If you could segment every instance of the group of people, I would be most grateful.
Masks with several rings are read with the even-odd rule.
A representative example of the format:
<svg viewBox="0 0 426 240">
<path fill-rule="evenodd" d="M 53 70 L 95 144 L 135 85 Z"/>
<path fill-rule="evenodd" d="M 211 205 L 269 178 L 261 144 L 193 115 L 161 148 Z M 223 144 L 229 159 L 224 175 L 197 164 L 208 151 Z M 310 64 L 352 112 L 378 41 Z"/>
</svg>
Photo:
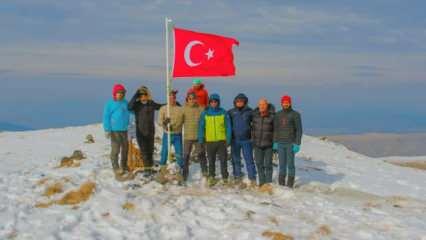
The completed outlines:
<svg viewBox="0 0 426 240">
<path fill-rule="evenodd" d="M 120 84 L 113 85 L 112 99 L 108 101 L 104 109 L 103 124 L 107 137 L 111 138 L 111 160 L 113 169 L 116 175 L 123 175 L 128 174 L 127 161 L 128 139 L 127 132 L 131 114 L 135 114 L 136 132 L 136 137 L 144 165 L 143 176 L 148 177 L 154 175 L 153 162 L 155 127 L 155 111 L 159 110 L 158 121 L 163 130 L 159 176 L 166 174 L 167 170 L 169 135 L 171 144 L 174 148 L 176 162 L 180 169 L 179 174 L 184 184 L 188 179 L 190 162 L 192 151 L 200 164 L 202 176 L 206 178 L 209 186 L 213 186 L 219 181 L 216 177 L 216 161 L 219 161 L 222 180 L 224 184 L 229 183 L 228 163 L 228 149 L 230 145 L 233 180 L 234 184 L 244 184 L 243 177 L 241 153 L 244 159 L 247 175 L 251 186 L 261 186 L 272 183 L 273 165 L 272 166 L 273 148 L 277 149 L 279 161 L 278 184 L 293 188 L 295 177 L 295 154 L 300 150 L 302 134 L 302 126 L 301 115 L 292 108 L 292 98 L 286 95 L 281 98 L 281 110 L 275 112 L 275 107 L 265 98 L 261 98 L 254 110 L 248 106 L 248 98 L 245 94 L 241 93 L 236 96 L 233 103 L 233 108 L 227 111 L 221 107 L 221 97 L 216 93 L 209 95 L 200 79 L 194 79 L 192 87 L 186 92 L 185 101 L 183 107 L 176 99 L 178 91 L 174 90 L 169 92 L 169 115 L 167 109 L 167 105 L 158 103 L 153 100 L 150 90 L 144 86 L 140 87 L 128 103 L 125 98 L 126 90 L 124 86 Z M 118 159 L 121 154 L 120 165 Z"/>
</svg>

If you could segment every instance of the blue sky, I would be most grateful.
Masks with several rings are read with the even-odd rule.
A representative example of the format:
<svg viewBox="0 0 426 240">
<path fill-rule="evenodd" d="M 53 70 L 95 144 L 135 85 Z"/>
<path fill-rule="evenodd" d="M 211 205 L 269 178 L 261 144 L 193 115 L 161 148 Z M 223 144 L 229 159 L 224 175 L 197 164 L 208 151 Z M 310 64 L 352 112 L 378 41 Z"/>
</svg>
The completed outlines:
<svg viewBox="0 0 426 240">
<path fill-rule="evenodd" d="M 33 129 L 76 125 L 99 122 L 103 104 L 109 97 L 112 84 L 119 81 L 127 85 L 131 93 L 142 83 L 152 88 L 158 101 L 164 101 L 164 17 L 169 15 L 179 27 L 236 37 L 241 45 L 235 48 L 237 76 L 231 79 L 205 79 L 208 88 L 223 95 L 225 106 L 229 107 L 233 97 L 240 92 L 248 93 L 252 106 L 260 96 L 266 96 L 275 104 L 283 93 L 291 94 L 295 100 L 295 107 L 303 113 L 306 133 L 317 134 L 365 132 L 370 131 L 391 132 L 426 131 L 426 95 L 426 18 L 424 14 L 426 1 L 365 0 L 353 1 L 167 1 L 103 1 L 5 0 L 0 6 L 0 82 L 2 86 L 0 117 L 0 127 L 12 124 Z M 182 91 L 190 86 L 190 79 L 175 80 L 175 86 Z"/>
</svg>

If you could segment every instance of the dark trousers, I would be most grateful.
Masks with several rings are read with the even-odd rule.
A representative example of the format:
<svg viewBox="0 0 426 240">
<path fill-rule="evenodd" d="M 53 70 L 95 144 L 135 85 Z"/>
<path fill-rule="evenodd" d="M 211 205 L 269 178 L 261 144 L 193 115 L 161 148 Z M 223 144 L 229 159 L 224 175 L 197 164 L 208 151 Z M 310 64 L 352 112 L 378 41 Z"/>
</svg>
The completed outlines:
<svg viewBox="0 0 426 240">
<path fill-rule="evenodd" d="M 144 165 L 144 169 L 151 169 L 153 166 L 154 141 L 154 136 L 149 135 L 145 135 L 141 134 L 137 129 L 136 134 L 137 142 L 141 153 L 141 157 L 143 160 Z"/>
<path fill-rule="evenodd" d="M 202 173 L 204 174 L 208 172 L 207 166 L 207 162 L 205 148 L 204 144 L 200 144 L 197 140 L 184 140 L 184 162 L 183 175 L 186 180 L 189 173 L 189 165 L 191 153 L 193 147 L 194 145 L 195 151 L 196 152 L 194 152 L 198 159 L 200 163 Z"/>
<path fill-rule="evenodd" d="M 278 147 L 279 167 L 279 175 L 284 175 L 284 176 L 288 174 L 289 177 L 294 177 L 295 175 L 295 156 L 293 150 L 293 144 L 289 143 L 278 143 Z"/>
<path fill-rule="evenodd" d="M 216 158 L 219 158 L 220 163 L 221 173 L 223 179 L 227 179 L 229 175 L 228 173 L 227 164 L 227 149 L 226 142 L 224 141 L 220 141 L 216 142 L 207 142 L 206 144 L 206 148 L 208 160 L 209 177 L 215 177 L 215 166 Z"/>
<path fill-rule="evenodd" d="M 273 153 L 272 146 L 270 147 L 266 147 L 262 148 L 254 146 L 254 155 L 258 174 L 259 184 L 260 185 L 267 183 L 272 183 L 272 176 L 273 172 L 272 159 Z"/>
<path fill-rule="evenodd" d="M 128 136 L 127 131 L 115 131 L 111 132 L 111 155 L 110 155 L 112 166 L 114 170 L 119 170 L 118 157 L 121 152 L 121 168 L 126 171 L 128 170 L 127 162 L 128 152 Z"/>
</svg>

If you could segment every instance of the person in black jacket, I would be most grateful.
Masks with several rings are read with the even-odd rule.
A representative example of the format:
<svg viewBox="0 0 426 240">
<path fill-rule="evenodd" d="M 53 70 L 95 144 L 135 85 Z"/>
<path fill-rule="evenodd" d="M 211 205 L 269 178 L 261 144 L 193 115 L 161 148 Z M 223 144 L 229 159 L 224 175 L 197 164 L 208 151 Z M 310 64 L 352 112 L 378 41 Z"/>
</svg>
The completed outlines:
<svg viewBox="0 0 426 240">
<path fill-rule="evenodd" d="M 272 163 L 273 149 L 272 151 L 273 141 L 274 123 L 275 107 L 271 104 L 268 103 L 267 99 L 261 98 L 258 103 L 258 107 L 253 111 L 252 126 L 252 141 L 254 148 L 254 155 L 258 174 L 259 186 L 266 184 L 271 184 L 272 180 L 273 168 Z"/>
<path fill-rule="evenodd" d="M 292 102 L 290 96 L 283 96 L 281 100 L 281 104 L 283 108 L 281 111 L 277 112 L 274 118 L 274 142 L 277 142 L 279 161 L 279 176 L 278 181 L 280 185 L 286 185 L 286 181 L 287 169 L 288 167 L 288 176 L 287 187 L 293 188 L 294 184 L 295 174 L 295 165 L 294 161 L 295 155 L 300 149 L 301 142 L 302 136 L 302 126 L 301 115 L 296 111 L 292 110 Z"/>
<path fill-rule="evenodd" d="M 164 104 L 159 104 L 152 100 L 152 96 L 148 88 L 142 85 L 136 92 L 131 100 L 128 105 L 128 109 L 134 112 L 135 116 L 136 126 L 136 136 L 139 147 L 141 152 L 141 156 L 143 160 L 144 164 L 144 170 L 145 176 L 149 176 L 152 174 L 153 160 L 154 147 L 155 125 L 154 117 L 155 115 L 155 111 L 159 110 Z"/>
</svg>

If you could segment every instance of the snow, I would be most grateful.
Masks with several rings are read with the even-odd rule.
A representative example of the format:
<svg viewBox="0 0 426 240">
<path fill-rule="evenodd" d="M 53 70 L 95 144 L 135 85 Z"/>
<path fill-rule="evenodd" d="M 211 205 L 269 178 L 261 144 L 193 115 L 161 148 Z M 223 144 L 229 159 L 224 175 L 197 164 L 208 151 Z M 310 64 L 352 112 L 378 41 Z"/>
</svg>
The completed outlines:
<svg viewBox="0 0 426 240">
<path fill-rule="evenodd" d="M 171 184 L 163 185 L 153 181 L 143 185 L 139 178 L 128 182 L 117 182 L 111 170 L 109 158 L 109 144 L 99 124 L 80 127 L 23 132 L 0 132 L 0 239 L 270 239 L 261 235 L 268 230 L 290 235 L 297 239 L 426 239 L 426 173 L 421 170 L 397 166 L 386 162 L 382 159 L 370 158 L 351 151 L 341 145 L 304 135 L 302 150 L 297 156 L 297 188 L 293 190 L 275 185 L 273 195 L 261 193 L 256 190 L 243 190 L 225 187 L 207 188 L 201 179 L 198 164 L 192 164 L 188 187 Z M 74 190 L 88 180 L 96 182 L 96 190 L 89 200 L 75 206 L 54 204 L 46 208 L 36 208 L 34 204 L 60 198 L 70 190 Z M 86 157 L 77 168 L 57 168 L 61 157 L 71 155 L 74 150 L 82 150 Z M 46 186 L 58 181 L 63 183 L 64 192 L 48 198 L 42 195 Z M 92 145 L 84 143 L 87 134 L 92 134 L 96 140 Z M 124 210 L 122 206 L 126 203 L 134 204 L 135 209 Z M 274 167 L 274 182 L 278 179 Z M 45 184 L 40 184 L 41 179 L 47 179 Z"/>
</svg>

